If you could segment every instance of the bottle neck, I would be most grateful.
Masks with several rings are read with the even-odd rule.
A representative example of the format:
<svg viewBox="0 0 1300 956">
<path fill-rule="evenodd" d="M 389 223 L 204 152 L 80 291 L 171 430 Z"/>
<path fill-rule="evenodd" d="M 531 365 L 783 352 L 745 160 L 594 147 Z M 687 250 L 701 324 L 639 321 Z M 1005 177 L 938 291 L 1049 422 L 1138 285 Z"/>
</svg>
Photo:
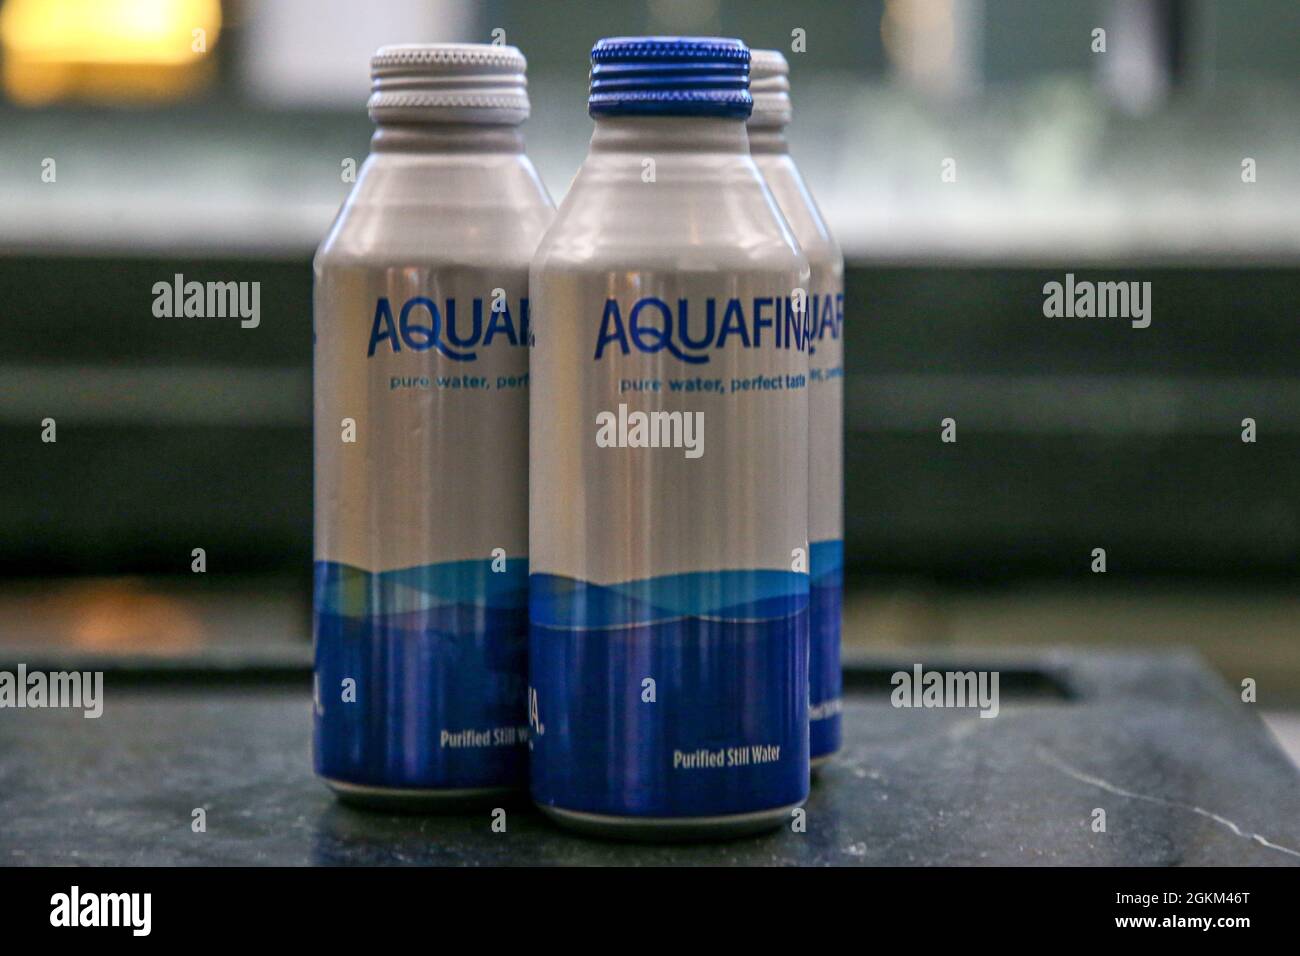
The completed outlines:
<svg viewBox="0 0 1300 956">
<path fill-rule="evenodd" d="M 514 124 L 450 123 L 400 124 L 387 123 L 378 125 L 371 139 L 371 151 L 387 153 L 524 153 L 525 143 L 522 128 Z"/>
<path fill-rule="evenodd" d="M 590 148 L 592 153 L 611 152 L 684 152 L 749 154 L 749 144 L 744 119 L 708 117 L 658 116 L 601 116 L 597 118 Z"/>
<path fill-rule="evenodd" d="M 751 152 L 755 154 L 789 154 L 789 147 L 784 124 L 775 126 L 749 127 L 748 135 Z"/>
</svg>

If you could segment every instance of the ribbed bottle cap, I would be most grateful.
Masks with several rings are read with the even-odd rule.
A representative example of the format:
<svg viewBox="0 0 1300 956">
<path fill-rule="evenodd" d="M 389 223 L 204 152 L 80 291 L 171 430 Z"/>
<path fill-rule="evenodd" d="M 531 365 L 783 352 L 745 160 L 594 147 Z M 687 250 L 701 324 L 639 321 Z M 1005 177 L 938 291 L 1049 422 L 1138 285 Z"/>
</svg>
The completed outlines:
<svg viewBox="0 0 1300 956">
<path fill-rule="evenodd" d="M 750 89 L 754 103 L 753 112 L 748 125 L 752 127 L 782 127 L 789 123 L 792 115 L 792 109 L 788 76 L 789 70 L 788 62 L 782 53 L 776 50 L 751 50 Z"/>
<path fill-rule="evenodd" d="M 599 40 L 591 52 L 589 112 L 592 116 L 628 115 L 748 117 L 753 105 L 748 89 L 749 49 L 739 39 L 683 37 L 618 37 Z"/>
<path fill-rule="evenodd" d="M 525 56 L 514 46 L 459 43 L 389 45 L 380 48 L 371 58 L 372 93 L 368 103 L 369 114 L 376 123 L 426 123 L 430 122 L 519 124 L 529 116 Z"/>
</svg>

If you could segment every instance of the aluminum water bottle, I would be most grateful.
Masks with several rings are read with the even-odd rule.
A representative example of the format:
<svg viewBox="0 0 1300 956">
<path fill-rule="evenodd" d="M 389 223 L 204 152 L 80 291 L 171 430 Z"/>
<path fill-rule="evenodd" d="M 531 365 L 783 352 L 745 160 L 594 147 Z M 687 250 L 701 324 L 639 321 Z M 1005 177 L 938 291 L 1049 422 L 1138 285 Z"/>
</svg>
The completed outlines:
<svg viewBox="0 0 1300 956">
<path fill-rule="evenodd" d="M 377 125 L 370 156 L 315 258 L 314 351 L 315 459 L 315 762 L 317 772 L 345 799 L 388 806 L 449 807 L 526 785 L 527 753 L 526 695 L 527 597 L 528 262 L 553 215 L 552 204 L 525 152 L 520 125 L 529 114 L 524 57 L 514 47 L 466 44 L 384 46 L 373 56 L 370 116 Z"/>
<path fill-rule="evenodd" d="M 653 37 L 602 39 L 592 50 L 590 113 L 596 122 L 590 150 L 534 259 L 530 279 L 535 334 L 530 442 L 530 719 L 532 798 L 546 813 L 573 828 L 614 836 L 688 838 L 737 834 L 787 823 L 809 786 L 807 650 L 807 264 L 750 155 L 746 131 L 749 51 L 738 39 Z"/>
<path fill-rule="evenodd" d="M 751 65 L 751 92 L 755 105 L 748 124 L 751 151 L 809 263 L 811 274 L 809 293 L 809 394 L 809 529 L 811 554 L 810 611 L 810 721 L 811 757 L 814 768 L 829 759 L 841 746 L 842 675 L 840 654 L 843 578 L 843 257 L 789 152 L 785 129 L 792 116 L 787 61 L 778 50 L 753 50 Z"/>
</svg>

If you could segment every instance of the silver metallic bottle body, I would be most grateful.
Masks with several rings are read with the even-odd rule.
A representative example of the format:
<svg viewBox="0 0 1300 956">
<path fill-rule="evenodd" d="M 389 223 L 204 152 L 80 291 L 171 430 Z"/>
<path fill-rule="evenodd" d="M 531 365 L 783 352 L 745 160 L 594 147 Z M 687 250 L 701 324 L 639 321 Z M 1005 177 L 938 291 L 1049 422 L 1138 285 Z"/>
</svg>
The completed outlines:
<svg viewBox="0 0 1300 956">
<path fill-rule="evenodd" d="M 635 838 L 727 835 L 778 825 L 807 794 L 807 571 L 806 329 L 797 302 L 808 268 L 750 156 L 742 116 L 598 115 L 590 150 L 534 259 L 531 278 L 535 335 L 530 443 L 530 707 L 533 798 L 545 812 L 572 828 Z"/>
<path fill-rule="evenodd" d="M 751 152 L 810 265 L 811 277 L 809 287 L 809 492 L 809 530 L 811 557 L 810 608 L 810 733 L 812 762 L 815 768 L 841 748 L 841 637 L 843 554 L 843 256 L 789 152 L 785 129 L 791 117 L 787 63 L 779 51 L 754 50 L 751 68 L 751 89 L 755 109 L 748 123 Z"/>
<path fill-rule="evenodd" d="M 379 127 L 355 185 L 315 258 L 314 361 L 315 443 L 315 760 L 318 773 L 344 797 L 372 803 L 437 807 L 524 785 L 527 764 L 526 637 L 528 348 L 528 262 L 554 211 L 528 156 L 518 126 L 528 113 L 523 57 L 513 48 L 459 44 L 383 48 L 371 62 L 376 84 L 369 108 Z"/>
</svg>

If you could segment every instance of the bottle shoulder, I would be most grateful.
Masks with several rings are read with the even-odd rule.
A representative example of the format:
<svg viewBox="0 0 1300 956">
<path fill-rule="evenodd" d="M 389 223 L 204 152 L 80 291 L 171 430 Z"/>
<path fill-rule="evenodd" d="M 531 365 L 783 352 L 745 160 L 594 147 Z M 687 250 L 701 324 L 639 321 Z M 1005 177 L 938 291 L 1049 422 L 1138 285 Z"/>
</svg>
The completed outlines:
<svg viewBox="0 0 1300 956">
<path fill-rule="evenodd" d="M 801 247 L 815 269 L 821 267 L 842 275 L 843 269 L 842 252 L 798 167 L 788 153 L 756 155 L 756 162 Z"/>
<path fill-rule="evenodd" d="M 675 154 L 643 155 L 627 152 L 591 154 L 580 168 L 540 246 L 533 265 L 548 268 L 581 268 L 598 260 L 606 267 L 669 268 L 684 271 L 707 271 L 719 268 L 797 268 L 804 257 L 752 159 L 746 154 Z"/>
<path fill-rule="evenodd" d="M 525 266 L 554 215 L 554 206 L 534 167 L 524 154 L 501 154 L 437 156 L 381 153 L 369 156 L 315 256 L 315 266 L 378 263 L 405 260 L 447 259 L 462 264 L 513 262 Z"/>
</svg>

